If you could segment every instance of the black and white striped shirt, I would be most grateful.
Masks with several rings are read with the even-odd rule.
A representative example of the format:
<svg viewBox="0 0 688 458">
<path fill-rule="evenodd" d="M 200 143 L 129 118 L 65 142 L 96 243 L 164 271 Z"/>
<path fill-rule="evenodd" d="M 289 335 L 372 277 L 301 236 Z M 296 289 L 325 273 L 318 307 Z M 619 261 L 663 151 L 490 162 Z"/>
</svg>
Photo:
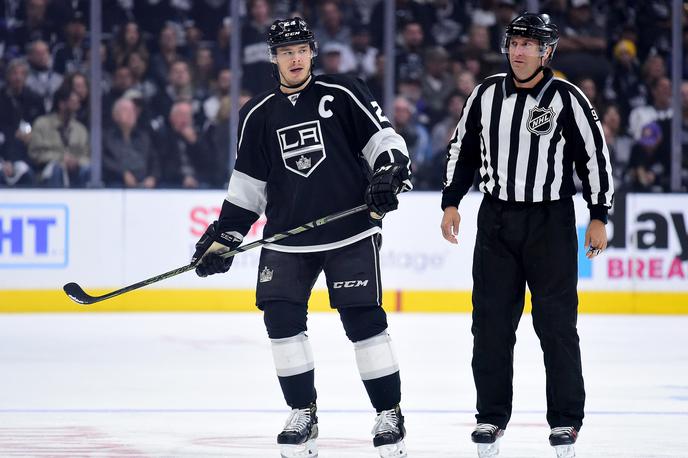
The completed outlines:
<svg viewBox="0 0 688 458">
<path fill-rule="evenodd" d="M 476 168 L 480 174 L 479 191 L 504 201 L 519 202 L 539 202 L 556 200 L 571 196 L 576 192 L 573 177 L 574 167 L 583 185 L 583 195 L 590 209 L 591 217 L 604 221 L 613 198 L 613 184 L 609 154 L 598 116 L 585 95 L 574 85 L 564 80 L 553 77 L 551 69 L 545 69 L 543 78 L 534 88 L 516 88 L 511 74 L 499 74 L 488 77 L 476 87 L 466 102 L 462 115 L 449 145 L 441 209 L 457 205 L 472 185 Z"/>
</svg>

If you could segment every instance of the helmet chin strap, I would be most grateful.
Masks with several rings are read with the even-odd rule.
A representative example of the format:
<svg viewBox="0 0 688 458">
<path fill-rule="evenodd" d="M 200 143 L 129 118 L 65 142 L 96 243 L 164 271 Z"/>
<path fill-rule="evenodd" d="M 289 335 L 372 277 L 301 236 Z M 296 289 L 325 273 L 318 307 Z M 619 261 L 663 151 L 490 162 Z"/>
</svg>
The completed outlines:
<svg viewBox="0 0 688 458">
<path fill-rule="evenodd" d="M 543 71 L 545 67 L 542 64 L 542 56 L 541 59 L 541 64 L 528 78 L 522 79 L 518 78 L 515 73 L 511 64 L 510 60 L 507 55 L 507 58 L 512 75 L 512 76 L 517 82 L 522 84 L 530 81 L 536 77 L 539 73 Z"/>
</svg>

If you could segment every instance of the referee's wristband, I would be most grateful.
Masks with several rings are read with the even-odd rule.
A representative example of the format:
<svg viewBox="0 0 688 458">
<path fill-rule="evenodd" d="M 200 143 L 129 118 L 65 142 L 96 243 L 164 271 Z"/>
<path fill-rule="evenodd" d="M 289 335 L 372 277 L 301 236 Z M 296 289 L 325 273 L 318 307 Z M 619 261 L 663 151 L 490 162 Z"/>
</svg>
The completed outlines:
<svg viewBox="0 0 688 458">
<path fill-rule="evenodd" d="M 608 208 L 601 204 L 597 204 L 589 206 L 590 216 L 590 220 L 596 219 L 601 221 L 606 225 L 608 221 Z"/>
</svg>

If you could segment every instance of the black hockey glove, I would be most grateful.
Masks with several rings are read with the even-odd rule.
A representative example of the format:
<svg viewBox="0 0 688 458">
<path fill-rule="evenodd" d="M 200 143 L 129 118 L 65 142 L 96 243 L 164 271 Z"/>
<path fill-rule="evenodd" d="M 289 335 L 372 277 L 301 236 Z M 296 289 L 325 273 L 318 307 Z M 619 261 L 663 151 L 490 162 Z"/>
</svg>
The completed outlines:
<svg viewBox="0 0 688 458">
<path fill-rule="evenodd" d="M 233 250 L 241 244 L 243 237 L 238 232 L 232 231 L 221 232 L 218 220 L 209 225 L 205 232 L 195 245 L 196 249 L 191 260 L 191 264 L 196 264 L 196 272 L 200 277 L 204 277 L 214 274 L 227 272 L 230 268 L 234 257 L 222 258 L 219 253 Z"/>
<path fill-rule="evenodd" d="M 398 201 L 397 194 L 402 191 L 404 181 L 409 178 L 408 170 L 405 165 L 392 163 L 383 165 L 376 170 L 366 191 L 365 196 L 365 202 L 371 212 L 381 216 L 386 213 L 397 209 L 398 205 Z"/>
</svg>

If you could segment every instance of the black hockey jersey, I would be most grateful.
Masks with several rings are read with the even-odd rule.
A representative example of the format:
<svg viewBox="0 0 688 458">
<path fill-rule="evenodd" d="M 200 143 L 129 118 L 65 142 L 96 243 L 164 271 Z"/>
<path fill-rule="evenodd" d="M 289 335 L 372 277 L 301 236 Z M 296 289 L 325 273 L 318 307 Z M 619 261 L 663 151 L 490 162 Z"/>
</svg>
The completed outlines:
<svg viewBox="0 0 688 458">
<path fill-rule="evenodd" d="M 359 80 L 339 75 L 313 76 L 307 87 L 297 93 L 286 95 L 278 88 L 255 97 L 241 109 L 238 137 L 237 159 L 220 216 L 222 230 L 233 230 L 245 234 L 263 211 L 268 219 L 263 236 L 270 236 L 324 216 L 363 204 L 365 190 L 369 182 L 370 172 L 387 163 L 401 163 L 411 167 L 405 141 L 396 133 L 365 85 Z M 292 252 L 308 252 L 332 249 L 347 245 L 380 231 L 380 227 L 371 222 L 364 211 L 330 225 L 289 237 L 276 244 L 265 245 L 270 249 Z M 406 181 L 405 190 L 411 189 L 411 182 Z"/>
</svg>

